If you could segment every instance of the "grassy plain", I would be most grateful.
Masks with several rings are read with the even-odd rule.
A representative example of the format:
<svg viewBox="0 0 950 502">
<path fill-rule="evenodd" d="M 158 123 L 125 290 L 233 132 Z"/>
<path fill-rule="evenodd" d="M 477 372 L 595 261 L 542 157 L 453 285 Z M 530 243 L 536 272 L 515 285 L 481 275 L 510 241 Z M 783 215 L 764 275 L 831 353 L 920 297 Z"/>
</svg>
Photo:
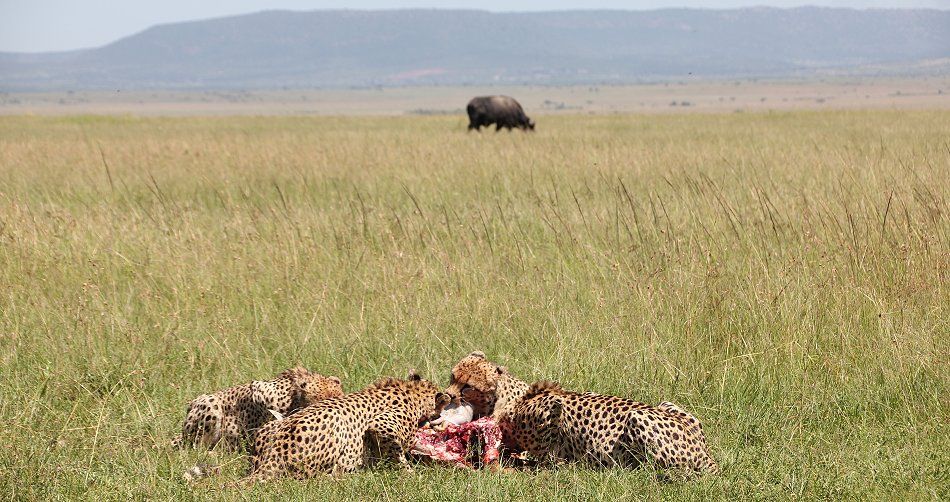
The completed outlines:
<svg viewBox="0 0 950 502">
<path fill-rule="evenodd" d="M 257 499 L 367 500 L 862 499 L 950 499 L 950 112 L 935 110 L 663 115 L 556 115 L 539 120 L 537 133 L 467 134 L 458 116 L 154 118 L 77 116 L 0 118 L 0 483 L 4 500 Z M 452 363 L 477 348 L 525 379 L 555 378 L 568 387 L 622 395 L 648 402 L 672 400 L 701 417 L 723 474 L 684 483 L 657 482 L 651 469 L 595 471 L 579 468 L 500 474 L 418 466 L 414 472 L 362 472 L 337 480 L 288 481 L 246 488 L 229 486 L 245 469 L 241 456 L 168 449 L 189 399 L 199 393 L 271 375 L 295 363 L 341 377 L 350 392 L 383 375 L 403 375 L 410 367 L 445 385 Z M 192 486 L 180 478 L 187 466 L 208 461 L 225 464 L 223 475 Z"/>
</svg>

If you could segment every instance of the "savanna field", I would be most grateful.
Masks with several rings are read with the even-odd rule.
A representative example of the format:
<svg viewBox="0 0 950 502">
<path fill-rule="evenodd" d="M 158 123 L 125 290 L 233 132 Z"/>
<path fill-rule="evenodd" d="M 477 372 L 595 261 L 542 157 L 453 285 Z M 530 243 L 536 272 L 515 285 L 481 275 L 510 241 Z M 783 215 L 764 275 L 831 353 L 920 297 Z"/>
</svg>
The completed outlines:
<svg viewBox="0 0 950 502">
<path fill-rule="evenodd" d="M 0 117 L 0 500 L 389 500 L 842 499 L 919 500 L 950 499 L 950 111 L 945 111 L 844 111 L 667 115 L 540 115 L 536 133 L 468 133 L 460 116 L 141 118 L 137 117 Z M 417 465 L 411 473 L 393 469 L 235 488 L 247 465 L 241 455 L 169 448 L 191 397 L 275 374 L 295 364 L 342 378 L 345 391 L 357 391 L 381 376 L 403 376 L 412 368 L 444 387 L 454 362 L 477 348 L 527 382 L 553 378 L 568 388 L 620 395 L 653 404 L 671 400 L 700 417 L 722 474 L 681 482 L 665 482 L 654 468 L 594 470 L 568 465 L 552 470 L 499 473 Z M 183 481 L 182 471 L 203 461 L 223 465 L 221 475 L 195 483 Z"/>
</svg>

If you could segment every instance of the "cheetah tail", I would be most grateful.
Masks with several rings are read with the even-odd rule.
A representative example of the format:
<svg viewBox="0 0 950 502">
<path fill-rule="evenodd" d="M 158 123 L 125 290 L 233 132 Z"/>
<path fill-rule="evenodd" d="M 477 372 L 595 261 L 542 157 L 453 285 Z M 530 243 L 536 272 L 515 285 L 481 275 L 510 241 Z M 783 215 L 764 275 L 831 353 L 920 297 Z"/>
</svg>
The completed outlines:
<svg viewBox="0 0 950 502">
<path fill-rule="evenodd" d="M 221 466 L 212 464 L 197 464 L 184 472 L 182 477 L 189 482 L 195 482 L 208 477 L 219 474 L 221 470 Z"/>
</svg>

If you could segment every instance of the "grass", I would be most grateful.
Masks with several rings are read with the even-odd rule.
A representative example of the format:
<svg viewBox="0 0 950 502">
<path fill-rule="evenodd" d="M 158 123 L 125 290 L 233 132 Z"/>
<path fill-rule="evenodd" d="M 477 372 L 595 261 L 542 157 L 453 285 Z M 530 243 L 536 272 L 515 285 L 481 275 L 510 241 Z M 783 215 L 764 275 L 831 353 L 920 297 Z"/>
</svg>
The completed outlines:
<svg viewBox="0 0 950 502">
<path fill-rule="evenodd" d="M 950 180 L 950 113 L 943 111 L 843 111 L 673 116 L 608 115 L 540 117 L 537 133 L 466 133 L 459 117 L 335 118 L 269 118 L 1 117 L 0 122 L 0 391 L 0 497 L 7 499 L 394 499 L 443 500 L 461 493 L 478 500 L 547 499 L 947 499 L 950 495 Z M 245 470 L 241 456 L 168 449 L 190 399 L 200 393 L 275 374 L 294 363 L 341 377 L 350 392 L 383 375 L 403 375 L 410 367 L 443 385 L 454 362 L 476 348 L 526 380 L 555 379 L 570 388 L 617 394 L 649 402 L 672 400 L 702 418 L 722 475 L 684 483 L 659 483 L 650 469 L 594 471 L 570 466 L 554 471 L 499 474 L 420 466 L 411 474 L 389 471 L 361 472 L 340 480 L 287 481 L 238 490 L 229 484 Z M 186 467 L 208 461 L 225 464 L 223 475 L 192 486 L 180 478 Z"/>
</svg>

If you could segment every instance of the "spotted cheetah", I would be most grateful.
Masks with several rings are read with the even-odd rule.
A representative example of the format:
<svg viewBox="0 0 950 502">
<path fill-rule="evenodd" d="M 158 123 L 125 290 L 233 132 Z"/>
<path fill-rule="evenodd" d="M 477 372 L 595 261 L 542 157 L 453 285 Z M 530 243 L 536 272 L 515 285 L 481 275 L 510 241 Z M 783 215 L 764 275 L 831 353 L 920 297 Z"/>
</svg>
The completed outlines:
<svg viewBox="0 0 950 502">
<path fill-rule="evenodd" d="M 171 443 L 177 447 L 202 445 L 210 449 L 220 445 L 224 449 L 232 451 L 252 442 L 254 431 L 273 418 L 271 411 L 284 414 L 324 399 L 343 395 L 340 379 L 334 376 L 322 376 L 299 366 L 286 370 L 270 381 L 257 381 L 228 388 L 212 394 L 201 394 L 190 402 L 181 433 Z"/>
<path fill-rule="evenodd" d="M 635 467 L 649 459 L 655 461 L 659 467 L 678 469 L 687 472 L 718 472 L 718 465 L 710 456 L 701 424 L 695 417 L 669 402 L 653 406 L 614 396 L 566 391 L 554 382 L 542 381 L 534 384 L 510 412 L 501 418 L 509 423 L 514 440 L 534 456 L 547 462 L 558 461 L 578 461 L 594 466 L 612 466 Z"/>
<path fill-rule="evenodd" d="M 408 467 L 405 454 L 413 443 L 416 431 L 422 421 L 436 415 L 450 399 L 435 385 L 412 371 L 408 379 L 384 378 L 358 392 L 318 402 L 280 420 L 270 422 L 261 429 L 251 450 L 249 473 L 244 482 L 272 479 L 284 475 L 300 479 L 313 477 L 321 473 L 329 473 L 337 476 L 371 463 L 373 455 Z"/>
</svg>

